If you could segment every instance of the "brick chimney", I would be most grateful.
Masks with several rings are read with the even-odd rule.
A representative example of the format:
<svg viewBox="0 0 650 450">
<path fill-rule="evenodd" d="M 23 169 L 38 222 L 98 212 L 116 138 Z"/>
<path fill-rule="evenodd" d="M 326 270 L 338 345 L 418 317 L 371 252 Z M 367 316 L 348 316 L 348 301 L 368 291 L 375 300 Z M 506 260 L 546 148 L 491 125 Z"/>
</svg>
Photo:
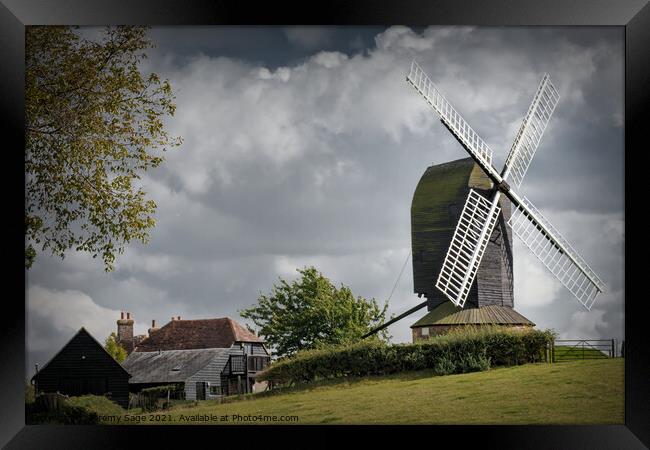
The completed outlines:
<svg viewBox="0 0 650 450">
<path fill-rule="evenodd" d="M 133 327 L 134 321 L 131 317 L 130 311 L 126 313 L 126 319 L 125 317 L 125 313 L 121 311 L 120 319 L 117 320 L 117 340 L 126 350 L 129 355 L 133 350 L 134 345 L 133 338 Z"/>
<path fill-rule="evenodd" d="M 160 328 L 156 327 L 155 319 L 152 320 L 151 328 L 148 329 L 148 333 L 150 337 L 155 331 L 156 331 Z"/>
</svg>

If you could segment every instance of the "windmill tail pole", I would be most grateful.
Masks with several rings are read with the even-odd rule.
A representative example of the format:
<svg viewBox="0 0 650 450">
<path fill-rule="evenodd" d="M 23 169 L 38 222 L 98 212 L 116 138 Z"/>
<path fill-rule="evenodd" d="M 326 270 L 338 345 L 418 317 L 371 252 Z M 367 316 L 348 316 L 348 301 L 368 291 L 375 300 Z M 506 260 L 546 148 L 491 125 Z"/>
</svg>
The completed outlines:
<svg viewBox="0 0 650 450">
<path fill-rule="evenodd" d="M 384 329 L 394 323 L 424 307 L 427 305 L 427 301 L 425 301 L 412 308 L 387 322 L 372 330 L 363 336 L 362 335 L 362 340 Z"/>
</svg>

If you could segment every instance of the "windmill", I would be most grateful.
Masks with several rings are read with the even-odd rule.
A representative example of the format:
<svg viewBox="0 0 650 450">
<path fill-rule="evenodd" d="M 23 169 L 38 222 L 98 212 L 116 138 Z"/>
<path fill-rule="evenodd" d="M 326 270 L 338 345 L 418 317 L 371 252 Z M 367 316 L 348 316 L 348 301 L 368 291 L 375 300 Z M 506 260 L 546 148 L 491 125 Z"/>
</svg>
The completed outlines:
<svg viewBox="0 0 650 450">
<path fill-rule="evenodd" d="M 492 165 L 492 150 L 469 125 L 443 96 L 419 65 L 413 61 L 406 79 L 438 115 L 442 123 L 460 143 L 490 182 L 490 188 L 482 194 L 470 187 L 439 272 L 428 276 L 435 277 L 435 287 L 456 309 L 463 308 L 470 293 L 490 239 L 501 217 L 501 205 L 505 196 L 514 209 L 506 222 L 509 228 L 586 309 L 590 310 L 597 296 L 605 290 L 603 282 L 569 243 L 526 197 L 521 197 L 513 188 L 510 183 L 519 188 L 540 143 L 543 134 L 560 97 L 547 74 L 544 75 L 510 150 L 502 171 L 498 172 Z M 368 333 L 366 337 L 417 311 L 428 304 L 426 300 Z"/>
</svg>

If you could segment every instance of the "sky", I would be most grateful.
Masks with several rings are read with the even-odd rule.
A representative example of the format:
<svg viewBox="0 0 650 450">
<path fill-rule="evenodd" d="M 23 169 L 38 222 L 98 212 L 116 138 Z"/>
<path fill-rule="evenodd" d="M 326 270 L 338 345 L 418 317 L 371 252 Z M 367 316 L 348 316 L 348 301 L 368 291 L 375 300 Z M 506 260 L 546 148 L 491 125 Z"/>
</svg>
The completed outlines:
<svg viewBox="0 0 650 450">
<path fill-rule="evenodd" d="M 608 286 L 588 312 L 518 240 L 514 238 L 515 309 L 544 329 L 555 329 L 562 338 L 624 339 L 624 99 L 623 29 L 619 27 L 559 27 L 501 28 L 392 26 L 388 27 L 160 27 L 148 31 L 155 45 L 140 68 L 170 80 L 176 99 L 177 113 L 164 122 L 171 134 L 183 137 L 182 147 L 165 152 L 165 163 L 142 176 L 142 187 L 158 205 L 149 244 L 130 243 L 110 274 L 105 272 L 101 261 L 83 253 L 69 252 L 64 259 L 41 254 L 26 276 L 27 375 L 32 375 L 35 362 L 42 366 L 84 325 L 100 342 L 115 330 L 120 311 L 131 311 L 137 333 L 145 333 L 153 318 L 162 326 L 174 316 L 190 319 L 228 316 L 245 324 L 238 311 L 255 304 L 260 293 L 268 293 L 279 277 L 294 280 L 297 268 L 312 264 L 337 285 L 348 285 L 355 294 L 385 303 L 406 260 L 406 267 L 389 302 L 388 315 L 402 312 L 421 302 L 414 293 L 410 252 L 410 204 L 416 185 L 428 166 L 469 156 L 405 79 L 411 60 L 416 59 L 444 95 L 493 150 L 493 165 L 500 170 L 544 72 L 549 74 L 561 97 L 518 194 L 525 196 L 557 227 Z M 427 312 L 423 310 L 388 327 L 392 342 L 411 342 L 410 325 Z M 97 29 L 81 29 L 85 36 L 97 35 Z"/>
</svg>

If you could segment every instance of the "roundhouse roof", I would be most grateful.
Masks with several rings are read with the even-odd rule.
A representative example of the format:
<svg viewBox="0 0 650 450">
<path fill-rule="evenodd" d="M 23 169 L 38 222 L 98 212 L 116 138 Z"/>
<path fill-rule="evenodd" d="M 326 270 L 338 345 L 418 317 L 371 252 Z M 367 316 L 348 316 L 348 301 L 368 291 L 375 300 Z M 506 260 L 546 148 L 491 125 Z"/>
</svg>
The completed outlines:
<svg viewBox="0 0 650 450">
<path fill-rule="evenodd" d="M 485 325 L 489 324 L 498 325 L 520 325 L 535 326 L 534 323 L 510 307 L 497 305 L 489 305 L 478 308 L 459 308 L 449 301 L 446 301 L 435 308 L 412 325 L 411 328 L 427 326 L 446 325 Z"/>
</svg>

